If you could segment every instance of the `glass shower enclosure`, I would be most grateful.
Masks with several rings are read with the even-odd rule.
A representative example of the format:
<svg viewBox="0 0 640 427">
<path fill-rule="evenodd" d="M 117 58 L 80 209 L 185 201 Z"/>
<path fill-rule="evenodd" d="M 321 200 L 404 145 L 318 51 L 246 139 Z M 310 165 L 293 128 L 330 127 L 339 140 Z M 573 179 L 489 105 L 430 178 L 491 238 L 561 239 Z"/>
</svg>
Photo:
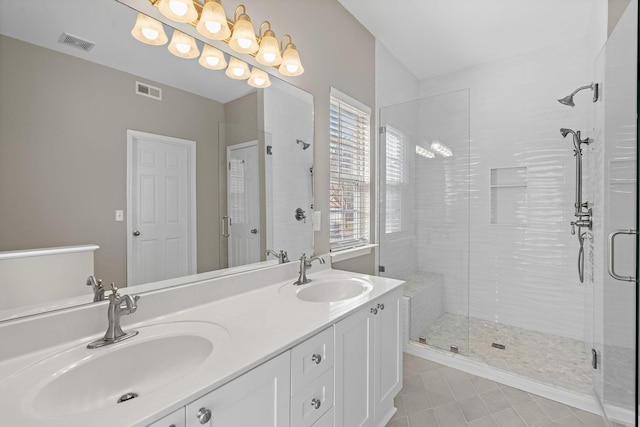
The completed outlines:
<svg viewBox="0 0 640 427">
<path fill-rule="evenodd" d="M 405 291 L 406 298 L 405 318 L 405 332 L 409 339 L 464 355 L 469 355 L 469 190 L 470 176 L 469 91 L 465 89 L 380 109 L 380 131 L 379 167 L 380 267 L 381 275 L 406 280 Z"/>
</svg>

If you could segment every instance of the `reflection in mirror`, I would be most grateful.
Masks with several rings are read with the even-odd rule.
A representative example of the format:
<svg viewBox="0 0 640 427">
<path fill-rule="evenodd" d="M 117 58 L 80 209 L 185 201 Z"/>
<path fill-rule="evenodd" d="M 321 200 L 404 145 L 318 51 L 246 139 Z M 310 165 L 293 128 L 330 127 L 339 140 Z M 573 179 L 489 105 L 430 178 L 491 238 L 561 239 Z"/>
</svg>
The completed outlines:
<svg viewBox="0 0 640 427">
<path fill-rule="evenodd" d="M 93 301 L 92 289 L 85 285 L 89 274 L 120 287 L 135 284 L 138 292 L 228 273 L 247 261 L 260 268 L 267 260 L 266 249 L 288 251 L 292 260 L 313 249 L 312 181 L 313 145 L 306 150 L 298 140 L 313 144 L 313 101 L 312 96 L 274 77 L 270 88 L 256 90 L 242 81 L 229 80 L 222 71 L 205 70 L 196 60 L 183 60 L 167 53 L 166 48 L 143 45 L 130 36 L 137 12 L 112 0 L 37 2 L 3 0 L 0 4 L 0 166 L 0 252 L 0 281 L 5 296 L 7 289 L 28 289 L 17 279 L 6 280 L 3 258 L 15 258 L 17 250 L 98 245 L 75 278 L 60 278 L 43 267 L 44 277 L 30 280 L 37 286 L 0 308 L 0 320 Z M 131 175 L 127 180 L 133 153 L 126 148 L 135 139 L 131 136 L 195 142 L 190 155 L 160 152 L 165 159 L 189 159 L 185 180 L 194 177 L 192 202 L 180 202 L 178 186 L 166 185 L 162 194 L 173 196 L 176 203 L 166 207 L 165 218 L 184 208 L 189 219 L 185 224 L 191 239 L 186 247 L 188 269 L 180 270 L 176 265 L 159 275 L 154 252 L 147 252 L 147 276 L 129 281 L 131 242 L 137 230 L 144 237 L 148 233 L 140 229 L 153 211 L 141 210 L 135 225 L 133 218 Z M 223 218 L 238 215 L 230 210 L 228 184 L 228 147 L 257 140 L 257 170 L 259 223 L 248 225 L 249 237 L 259 242 L 253 257 L 229 259 L 229 238 L 224 236 Z M 92 41 L 96 45 L 87 52 L 57 42 L 63 32 Z M 306 219 L 299 221 L 294 217 L 297 207 L 307 212 Z M 63 292 L 59 282 L 71 283 L 72 293 Z M 149 153 L 143 150 L 137 154 L 145 162 Z M 164 280 L 155 285 L 136 285 L 156 280 Z M 244 212 L 254 211 L 253 205 L 243 205 Z M 148 189 L 143 182 L 139 179 L 137 189 Z M 165 244 L 165 250 L 179 250 Z M 272 256 L 268 264 L 278 262 Z"/>
</svg>

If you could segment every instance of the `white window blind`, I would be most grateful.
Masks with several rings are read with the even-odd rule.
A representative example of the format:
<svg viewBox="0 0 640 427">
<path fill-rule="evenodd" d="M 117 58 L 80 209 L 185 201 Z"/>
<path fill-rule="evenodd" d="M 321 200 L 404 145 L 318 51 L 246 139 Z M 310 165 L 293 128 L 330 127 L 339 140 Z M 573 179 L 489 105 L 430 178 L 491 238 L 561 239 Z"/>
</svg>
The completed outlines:
<svg viewBox="0 0 640 427">
<path fill-rule="evenodd" d="M 366 244 L 369 240 L 369 220 L 370 212 L 369 189 L 369 156 L 370 134 L 370 113 L 354 106 L 335 96 L 333 90 L 330 99 L 330 242 L 331 250 L 337 250 Z"/>
<path fill-rule="evenodd" d="M 385 129 L 385 154 L 386 158 L 385 177 L 385 233 L 401 232 L 402 228 L 402 196 L 403 186 L 405 179 L 404 174 L 405 166 L 404 157 L 405 149 L 404 134 L 388 125 Z"/>
</svg>

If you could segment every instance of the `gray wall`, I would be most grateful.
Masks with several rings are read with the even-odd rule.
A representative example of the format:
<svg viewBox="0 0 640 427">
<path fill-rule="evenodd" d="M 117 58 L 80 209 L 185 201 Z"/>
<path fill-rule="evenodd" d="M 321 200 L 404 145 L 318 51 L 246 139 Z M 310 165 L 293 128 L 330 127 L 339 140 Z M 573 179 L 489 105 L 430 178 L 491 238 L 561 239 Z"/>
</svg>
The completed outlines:
<svg viewBox="0 0 640 427">
<path fill-rule="evenodd" d="M 164 89 L 162 102 L 134 94 L 135 76 L 59 53 L 0 36 L 0 201 L 0 251 L 93 243 L 100 246 L 95 259 L 96 276 L 122 286 L 126 281 L 126 222 L 114 221 L 115 209 L 126 210 L 126 130 L 131 129 L 197 141 L 197 166 L 198 272 L 219 268 L 218 220 L 218 169 L 210 166 L 218 164 L 218 121 L 224 121 L 224 105 L 195 95 L 141 79 Z"/>
<path fill-rule="evenodd" d="M 305 71 L 301 76 L 283 79 L 314 95 L 314 141 L 315 209 L 322 211 L 321 231 L 316 232 L 314 236 L 315 254 L 329 253 L 329 143 L 329 93 L 332 86 L 374 109 L 375 105 L 375 38 L 336 0 L 245 0 L 244 4 L 254 24 L 268 19 L 279 38 L 285 33 L 291 34 L 299 52 Z M 352 260 L 345 267 L 359 271 L 374 272 L 375 260 L 373 254 Z M 372 178 L 371 201 L 372 211 L 375 210 L 375 182 Z M 371 138 L 374 145 L 376 124 L 374 111 L 371 123 Z M 371 227 L 373 236 L 375 220 L 372 212 Z M 375 158 L 375 149 L 371 155 Z M 372 165 L 377 162 L 372 158 Z M 372 166 L 372 176 L 375 170 Z"/>
</svg>

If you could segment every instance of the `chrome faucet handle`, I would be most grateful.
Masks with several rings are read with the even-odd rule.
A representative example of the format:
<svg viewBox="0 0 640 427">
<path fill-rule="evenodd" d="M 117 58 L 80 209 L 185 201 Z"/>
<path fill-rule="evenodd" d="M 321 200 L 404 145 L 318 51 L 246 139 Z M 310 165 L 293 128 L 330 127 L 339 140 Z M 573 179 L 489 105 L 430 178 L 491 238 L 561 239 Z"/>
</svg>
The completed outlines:
<svg viewBox="0 0 640 427">
<path fill-rule="evenodd" d="M 116 287 L 114 282 L 111 282 L 110 287 L 111 291 L 113 296 L 118 296 L 117 292 L 118 290 L 118 288 Z"/>
</svg>

